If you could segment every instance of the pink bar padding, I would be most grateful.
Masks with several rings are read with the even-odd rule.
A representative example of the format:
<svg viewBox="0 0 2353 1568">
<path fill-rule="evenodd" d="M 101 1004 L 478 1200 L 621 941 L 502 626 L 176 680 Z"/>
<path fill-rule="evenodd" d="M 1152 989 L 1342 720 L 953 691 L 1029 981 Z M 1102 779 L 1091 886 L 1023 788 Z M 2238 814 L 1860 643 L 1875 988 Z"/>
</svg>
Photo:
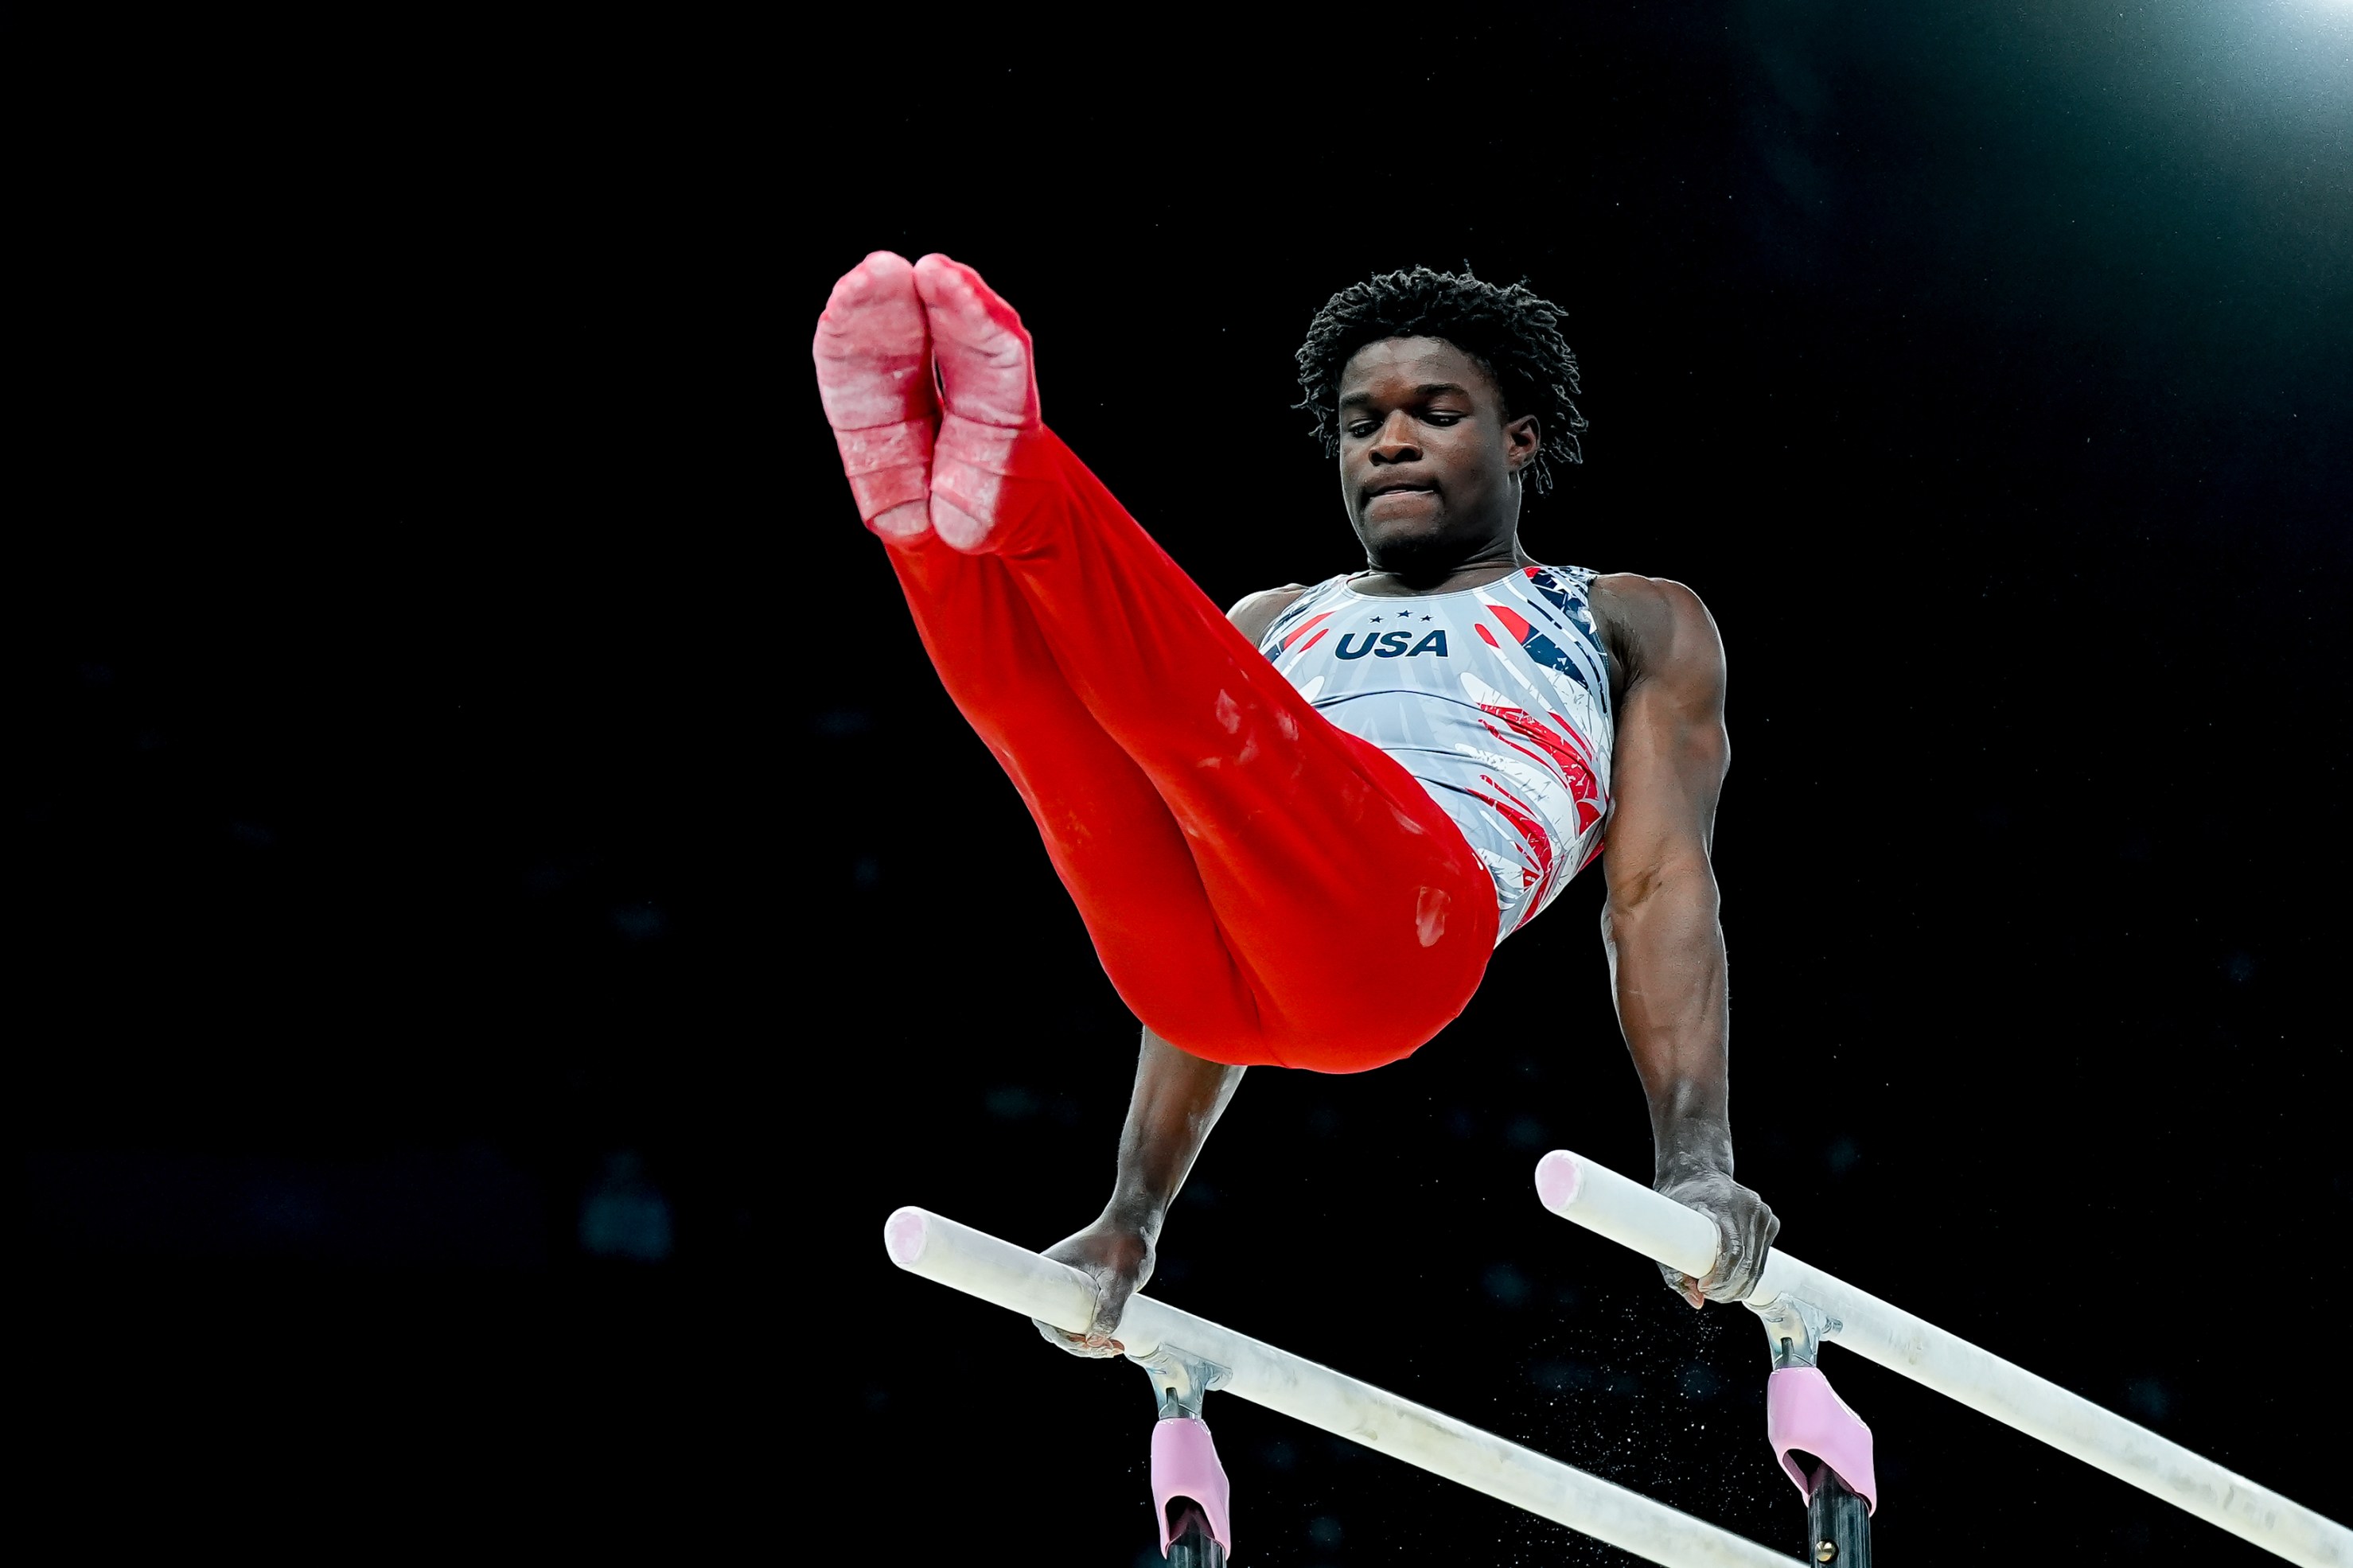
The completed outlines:
<svg viewBox="0 0 2353 1568">
<path fill-rule="evenodd" d="M 1151 1482 L 1164 1558 L 1171 1546 L 1167 1505 L 1175 1499 L 1187 1498 L 1201 1505 L 1212 1534 L 1230 1560 L 1233 1551 L 1229 1520 L 1229 1486 L 1206 1424 L 1193 1417 L 1173 1416 L 1156 1422 L 1151 1443 Z"/>
<path fill-rule="evenodd" d="M 1799 1367 L 1775 1370 L 1767 1379 L 1767 1438 L 1779 1463 L 1810 1502 L 1810 1489 L 1808 1479 L 1790 1457 L 1793 1450 L 1810 1454 L 1821 1461 L 1876 1512 L 1876 1485 L 1871 1429 L 1836 1394 L 1819 1369 Z"/>
<path fill-rule="evenodd" d="M 1580 1184 L 1581 1173 L 1578 1163 L 1573 1155 L 1564 1151 L 1553 1151 L 1540 1160 L 1536 1173 L 1536 1184 L 1541 1201 L 1550 1210 L 1558 1213 L 1574 1201 Z"/>
</svg>

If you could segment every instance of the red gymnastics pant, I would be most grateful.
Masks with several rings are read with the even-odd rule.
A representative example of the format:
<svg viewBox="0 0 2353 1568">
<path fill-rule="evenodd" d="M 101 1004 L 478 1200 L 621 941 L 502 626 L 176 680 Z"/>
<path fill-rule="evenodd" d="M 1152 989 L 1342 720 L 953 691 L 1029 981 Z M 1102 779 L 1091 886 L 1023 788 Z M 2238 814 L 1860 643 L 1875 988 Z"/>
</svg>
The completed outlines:
<svg viewBox="0 0 2353 1568">
<path fill-rule="evenodd" d="M 1176 1047 L 1210 1060 L 1353 1072 L 1407 1056 L 1459 1015 L 1478 985 L 1495 942 L 1498 914 L 1491 875 L 1446 815 L 1395 759 L 1325 721 L 1216 607 L 1050 430 L 1033 426 L 1015 441 L 995 499 L 990 552 L 966 555 L 932 533 L 885 542 L 923 639 L 952 698 L 1005 769 L 1029 810 L 1117 992 L 1146 1026 Z"/>
</svg>

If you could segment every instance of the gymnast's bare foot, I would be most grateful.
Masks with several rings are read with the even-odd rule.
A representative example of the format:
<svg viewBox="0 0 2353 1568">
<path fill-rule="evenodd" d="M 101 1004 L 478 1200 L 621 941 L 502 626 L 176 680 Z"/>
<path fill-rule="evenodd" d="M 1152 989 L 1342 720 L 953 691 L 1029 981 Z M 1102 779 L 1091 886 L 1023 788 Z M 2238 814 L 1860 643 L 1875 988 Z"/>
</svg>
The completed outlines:
<svg viewBox="0 0 2353 1568">
<path fill-rule="evenodd" d="M 1016 311 L 970 268 L 934 253 L 914 264 L 914 281 L 926 310 L 945 409 L 932 474 L 930 523 L 944 542 L 967 552 L 987 550 L 997 522 L 997 504 L 1014 446 L 1023 433 L 1039 427 L 1039 416 L 1030 340 Z"/>
<path fill-rule="evenodd" d="M 916 288 L 915 268 L 902 257 L 884 251 L 873 253 L 838 281 L 818 322 L 812 349 L 822 401 L 862 519 L 884 539 L 908 542 L 929 529 L 926 498 L 938 413 L 933 390 L 925 312 Z"/>
</svg>

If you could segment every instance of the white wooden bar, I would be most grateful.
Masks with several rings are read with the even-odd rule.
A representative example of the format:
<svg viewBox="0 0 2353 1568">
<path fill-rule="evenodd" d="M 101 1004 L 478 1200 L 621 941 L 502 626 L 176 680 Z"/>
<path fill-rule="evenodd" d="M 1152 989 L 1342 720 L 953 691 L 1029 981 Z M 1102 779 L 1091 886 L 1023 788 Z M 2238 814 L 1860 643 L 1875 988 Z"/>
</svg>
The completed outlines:
<svg viewBox="0 0 2353 1568">
<path fill-rule="evenodd" d="M 1763 1307 L 1784 1294 L 1819 1308 L 1843 1325 L 1830 1338 L 1853 1351 L 2305 1568 L 2353 1568 L 2353 1531 L 2214 1462 L 1776 1248 L 1770 1255 L 1749 1304 Z M 1715 1223 L 1646 1186 L 1567 1151 L 1555 1151 L 1538 1163 L 1538 1193 L 1547 1209 L 1697 1279 L 1714 1264 L 1717 1242 Z M 2337 1425 L 2330 1414 L 2315 1412 L 2316 1439 Z"/>
<path fill-rule="evenodd" d="M 1383 1390 L 1141 1294 L 1131 1299 L 1117 1336 L 1131 1358 L 1146 1359 L 1165 1346 L 1227 1370 L 1215 1387 L 1455 1481 L 1671 1568 L 1786 1568 L 1791 1559 L 1689 1515 Z M 902 1268 L 1012 1310 L 1079 1332 L 1090 1325 L 1096 1298 L 1092 1283 L 1073 1268 L 918 1207 L 895 1212 L 886 1224 L 885 1241 L 892 1260 Z"/>
</svg>

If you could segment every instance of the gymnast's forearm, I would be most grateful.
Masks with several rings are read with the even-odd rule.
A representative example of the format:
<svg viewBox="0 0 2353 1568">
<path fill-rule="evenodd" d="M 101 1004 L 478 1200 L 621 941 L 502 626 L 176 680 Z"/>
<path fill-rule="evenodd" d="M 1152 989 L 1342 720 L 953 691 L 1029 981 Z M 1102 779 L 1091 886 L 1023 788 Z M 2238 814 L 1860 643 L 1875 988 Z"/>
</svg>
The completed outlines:
<svg viewBox="0 0 2353 1568">
<path fill-rule="evenodd" d="M 1104 1219 L 1148 1237 L 1156 1237 L 1166 1213 L 1209 1134 L 1240 1081 L 1244 1069 L 1208 1061 L 1182 1050 L 1145 1028 L 1130 1105 L 1121 1136 L 1114 1191 L 1104 1210 Z"/>
<path fill-rule="evenodd" d="M 1630 897 L 1613 890 L 1605 919 L 1618 1011 L 1629 1049 L 1649 1102 L 1657 1178 L 1704 1170 L 1730 1173 L 1733 1161 L 1728 1110 L 1728 1012 L 1725 947 L 1717 912 L 1718 891 L 1710 867 L 1696 857 L 1631 879 Z"/>
</svg>

